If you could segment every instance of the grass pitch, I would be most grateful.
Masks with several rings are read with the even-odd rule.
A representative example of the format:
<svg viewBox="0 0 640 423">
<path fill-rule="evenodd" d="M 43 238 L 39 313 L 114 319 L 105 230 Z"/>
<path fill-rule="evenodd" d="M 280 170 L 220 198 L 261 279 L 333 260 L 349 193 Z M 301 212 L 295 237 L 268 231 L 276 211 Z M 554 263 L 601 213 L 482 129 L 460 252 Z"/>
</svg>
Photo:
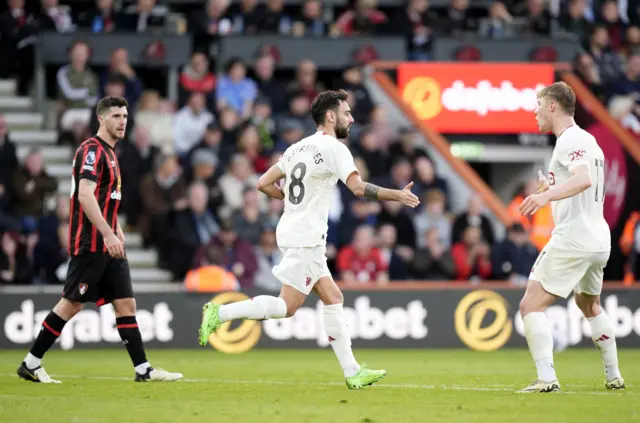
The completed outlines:
<svg viewBox="0 0 640 423">
<path fill-rule="evenodd" d="M 555 361 L 563 392 L 548 394 L 514 394 L 515 390 L 523 387 L 535 378 L 535 369 L 526 350 L 513 350 L 485 353 L 457 350 L 356 350 L 357 360 L 369 362 L 372 368 L 386 368 L 389 374 L 380 383 L 361 391 L 349 391 L 345 386 L 340 369 L 331 350 L 283 351 L 258 350 L 241 355 L 226 355 L 210 350 L 150 350 L 147 355 L 152 365 L 184 373 L 186 380 L 172 383 L 134 383 L 131 365 L 125 350 L 53 351 L 46 356 L 45 365 L 49 374 L 62 380 L 62 385 L 45 385 L 23 382 L 14 375 L 25 351 L 0 351 L 0 423 L 108 423 L 277 422 L 305 423 L 350 422 L 466 422 L 517 423 L 548 421 L 563 422 L 640 421 L 640 394 L 635 391 L 640 385 L 640 350 L 619 350 L 621 369 L 628 385 L 625 392 L 605 391 L 603 372 L 598 353 L 591 349 L 571 350 L 558 354 Z"/>
</svg>

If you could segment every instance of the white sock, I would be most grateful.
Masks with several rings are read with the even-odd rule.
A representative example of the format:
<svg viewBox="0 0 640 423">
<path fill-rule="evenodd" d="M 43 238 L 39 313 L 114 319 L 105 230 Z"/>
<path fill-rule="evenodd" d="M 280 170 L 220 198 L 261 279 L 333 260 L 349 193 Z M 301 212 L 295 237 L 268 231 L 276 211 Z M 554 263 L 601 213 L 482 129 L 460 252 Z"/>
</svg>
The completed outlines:
<svg viewBox="0 0 640 423">
<path fill-rule="evenodd" d="M 345 377 L 350 377 L 355 375 L 360 369 L 351 349 L 351 340 L 344 320 L 343 311 L 343 304 L 334 304 L 330 305 L 325 305 L 323 311 L 325 332 L 329 338 L 329 341 L 343 370 Z"/>
<path fill-rule="evenodd" d="M 539 380 L 548 382 L 557 380 L 553 362 L 553 340 L 550 326 L 545 312 L 534 312 L 526 315 L 523 319 L 525 334 L 531 355 L 535 363 Z"/>
<path fill-rule="evenodd" d="M 146 374 L 148 368 L 152 367 L 151 366 L 149 362 L 146 362 L 139 365 L 135 366 L 134 370 L 135 368 L 136 373 L 143 375 Z"/>
<path fill-rule="evenodd" d="M 41 364 L 42 359 L 36 357 L 30 353 L 28 353 L 24 360 L 25 363 L 28 369 L 32 370 L 40 366 Z"/>
<path fill-rule="evenodd" d="M 237 319 L 246 319 L 255 320 L 279 318 L 284 318 L 287 313 L 287 306 L 284 300 L 279 297 L 261 295 L 248 300 L 222 305 L 219 310 L 219 317 L 224 322 Z"/>
<path fill-rule="evenodd" d="M 603 309 L 601 313 L 595 317 L 587 319 L 591 327 L 592 334 L 592 338 L 596 347 L 599 351 L 605 367 L 605 376 L 607 381 L 610 381 L 621 376 L 618 366 L 617 347 L 613 328 L 610 319 Z"/>
</svg>

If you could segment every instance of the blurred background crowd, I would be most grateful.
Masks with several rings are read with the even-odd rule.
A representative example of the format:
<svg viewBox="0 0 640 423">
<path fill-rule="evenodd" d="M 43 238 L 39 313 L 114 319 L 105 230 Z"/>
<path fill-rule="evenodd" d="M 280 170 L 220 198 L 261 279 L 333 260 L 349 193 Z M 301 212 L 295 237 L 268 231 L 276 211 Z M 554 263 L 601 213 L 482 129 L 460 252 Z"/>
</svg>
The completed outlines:
<svg viewBox="0 0 640 423">
<path fill-rule="evenodd" d="M 418 209 L 358 199 L 339 184 L 330 214 L 327 253 L 333 275 L 345 282 L 381 284 L 396 280 L 507 280 L 522 284 L 553 227 L 548 208 L 531 219 L 520 216 L 516 208 L 525 196 L 537 190 L 536 181 L 524 181 L 509 207 L 514 221 L 500 240 L 479 196 L 472 196 L 465 210 L 454 213 L 449 205 L 452 192 L 434 164 L 430 149 L 412 126 L 393 130 L 385 109 L 375 103 L 363 82 L 364 60 L 356 60 L 340 71 L 320 72 L 312 61 L 301 61 L 294 72 L 278 70 L 276 53 L 265 48 L 249 62 L 234 58 L 219 64 L 208 48 L 216 38 L 234 34 L 273 34 L 342 37 L 365 34 L 393 34 L 405 37 L 410 60 L 429 60 L 432 39 L 441 35 L 498 38 L 514 36 L 576 36 L 583 47 L 574 64 L 577 73 L 627 126 L 640 133 L 640 49 L 640 3 L 635 1 L 535 0 L 495 2 L 454 0 L 433 6 L 426 0 L 410 0 L 401 5 L 380 7 L 375 0 L 358 0 L 331 10 L 322 1 L 308 0 L 294 5 L 278 0 L 209 1 L 205 4 L 170 6 L 151 0 L 119 3 L 112 0 L 59 4 L 59 0 L 8 0 L 0 16 L 0 48 L 3 59 L 0 63 L 0 78 L 17 77 L 19 95 L 29 95 L 33 77 L 33 49 L 30 40 L 39 31 L 111 33 L 155 31 L 166 27 L 170 9 L 186 17 L 175 23 L 180 32 L 194 39 L 194 52 L 179 74 L 178 101 L 168 101 L 163 75 L 152 69 L 131 67 L 126 48 L 114 49 L 108 68 L 91 67 L 89 46 L 80 39 L 69 49 L 68 65 L 48 70 L 48 97 L 55 102 L 57 145 L 75 147 L 98 130 L 93 106 L 102 95 L 121 95 L 129 100 L 128 136 L 116 146 L 122 172 L 122 213 L 129 233 L 141 233 L 144 246 L 157 250 L 157 265 L 171 273 L 173 280 L 182 281 L 189 271 L 212 263 L 233 272 L 243 288 L 254 286 L 277 291 L 281 285 L 270 272 L 280 258 L 274 233 L 284 202 L 268 199 L 254 189 L 257 179 L 289 145 L 316 131 L 309 112 L 312 99 L 323 89 L 346 88 L 356 122 L 347 141 L 363 178 L 386 187 L 401 188 L 411 180 L 422 203 Z M 33 147 L 20 161 L 4 118 L 0 115 L 0 281 L 4 283 L 60 283 L 64 276 L 60 269 L 67 261 L 68 194 L 58 194 L 57 180 L 46 173 L 42 151 Z M 45 199 L 55 197 L 53 205 Z"/>
</svg>

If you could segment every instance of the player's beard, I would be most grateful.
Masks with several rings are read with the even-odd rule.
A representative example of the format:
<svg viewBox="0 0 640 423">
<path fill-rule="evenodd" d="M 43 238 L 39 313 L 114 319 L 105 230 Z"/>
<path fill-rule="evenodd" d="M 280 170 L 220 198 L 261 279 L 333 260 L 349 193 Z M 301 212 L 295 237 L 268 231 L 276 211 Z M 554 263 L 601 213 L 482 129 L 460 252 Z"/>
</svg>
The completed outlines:
<svg viewBox="0 0 640 423">
<path fill-rule="evenodd" d="M 118 131 L 117 127 L 115 127 L 111 129 L 108 129 L 108 132 L 110 136 L 113 140 L 119 140 L 123 137 L 119 135 L 118 136 Z"/>
<path fill-rule="evenodd" d="M 350 125 L 341 125 L 338 123 L 335 128 L 336 138 L 340 139 L 344 139 L 348 138 L 349 134 Z"/>
</svg>

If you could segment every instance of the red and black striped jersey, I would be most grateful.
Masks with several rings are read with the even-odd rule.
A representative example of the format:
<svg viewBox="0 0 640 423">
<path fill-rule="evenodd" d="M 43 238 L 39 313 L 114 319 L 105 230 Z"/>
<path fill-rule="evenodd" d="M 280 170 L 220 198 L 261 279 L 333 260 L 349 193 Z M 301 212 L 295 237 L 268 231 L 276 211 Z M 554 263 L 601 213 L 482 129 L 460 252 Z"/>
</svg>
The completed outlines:
<svg viewBox="0 0 640 423">
<path fill-rule="evenodd" d="M 113 148 L 97 136 L 83 142 L 74 155 L 71 186 L 69 236 L 69 254 L 73 256 L 88 252 L 107 252 L 102 235 L 91 222 L 84 212 L 79 200 L 78 186 L 81 179 L 86 178 L 96 183 L 95 196 L 106 222 L 110 224 L 111 228 L 116 232 L 118 210 L 121 199 L 121 176 L 117 157 Z"/>
</svg>

